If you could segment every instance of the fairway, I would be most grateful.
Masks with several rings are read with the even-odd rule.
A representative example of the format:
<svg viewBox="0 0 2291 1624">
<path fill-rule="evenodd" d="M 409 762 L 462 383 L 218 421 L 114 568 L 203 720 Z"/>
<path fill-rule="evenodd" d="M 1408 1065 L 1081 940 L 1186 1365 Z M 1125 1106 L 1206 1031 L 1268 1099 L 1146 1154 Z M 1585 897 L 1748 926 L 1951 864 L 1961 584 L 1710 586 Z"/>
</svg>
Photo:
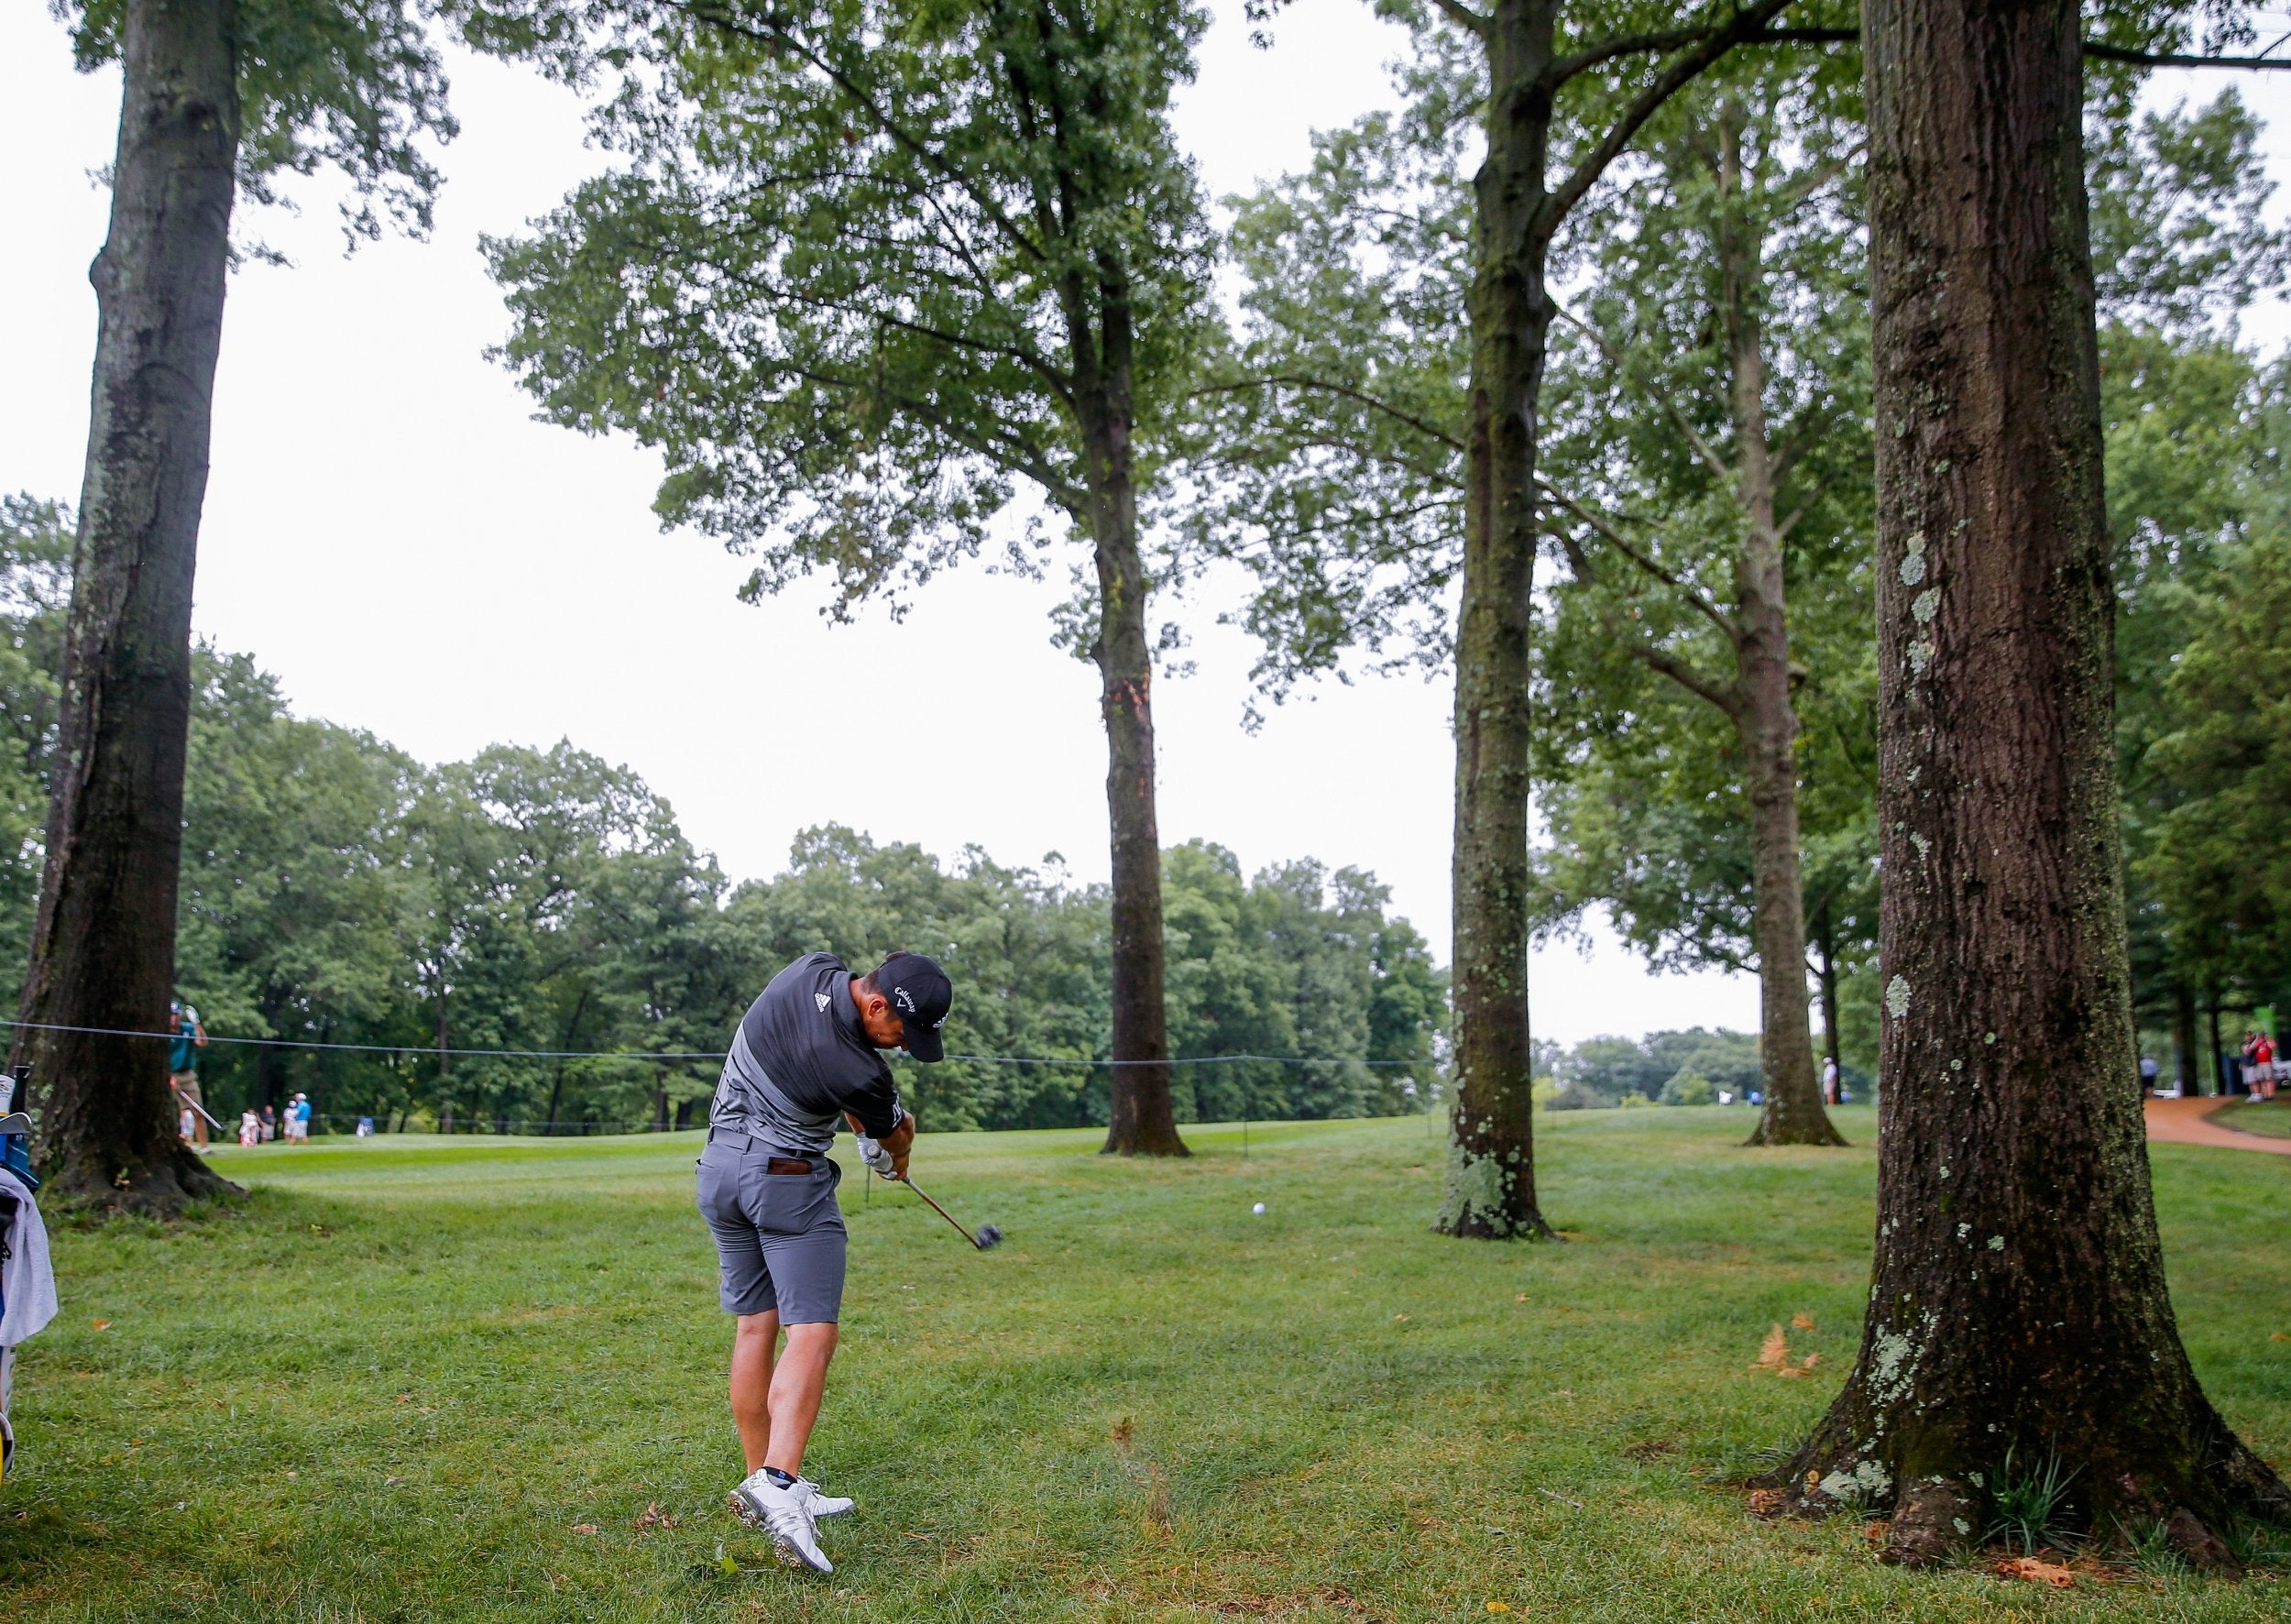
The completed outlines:
<svg viewBox="0 0 2291 1624">
<path fill-rule="evenodd" d="M 1858 1524 L 1761 1524 L 1711 1478 L 1807 1430 L 1852 1362 L 1873 1221 L 1872 1114 L 1838 1113 L 1854 1150 L 1741 1150 L 1747 1111 L 1680 1109 L 1563 1114 L 1538 1120 L 1546 1207 L 1573 1245 L 1466 1245 L 1431 1235 L 1441 1148 L 1425 1119 L 1253 1126 L 1186 1130 L 1194 1158 L 1159 1166 L 1100 1158 L 1087 1131 L 926 1136 L 915 1172 L 964 1223 L 1002 1224 L 1003 1248 L 978 1255 L 904 1191 L 843 1187 L 853 1242 L 845 1333 L 811 1467 L 860 1509 L 823 1531 L 833 1578 L 790 1575 L 721 1506 L 740 1465 L 721 1392 L 729 1323 L 714 1304 L 714 1255 L 691 1203 L 696 1136 L 578 1141 L 386 1139 L 217 1155 L 255 1193 L 244 1208 L 175 1228 L 124 1223 L 56 1236 L 63 1316 L 23 1351 L 20 1473 L 0 1490 L 0 1615 L 15 1620 L 873 1619 L 983 1620 L 1853 1619 L 2281 1619 L 2291 1598 L 2282 1568 L 2242 1584 L 2151 1576 L 2058 1593 L 1965 1569 L 1913 1575 L 1878 1565 Z M 2213 1399 L 2263 1455 L 2291 1463 L 2291 1265 L 2282 1158 L 2168 1145 L 2154 1153 L 2165 1245 L 2184 1333 Z M 1752 1367 L 1770 1327 L 1800 1315 L 1790 1353 L 1820 1362 L 1795 1380 Z"/>
</svg>

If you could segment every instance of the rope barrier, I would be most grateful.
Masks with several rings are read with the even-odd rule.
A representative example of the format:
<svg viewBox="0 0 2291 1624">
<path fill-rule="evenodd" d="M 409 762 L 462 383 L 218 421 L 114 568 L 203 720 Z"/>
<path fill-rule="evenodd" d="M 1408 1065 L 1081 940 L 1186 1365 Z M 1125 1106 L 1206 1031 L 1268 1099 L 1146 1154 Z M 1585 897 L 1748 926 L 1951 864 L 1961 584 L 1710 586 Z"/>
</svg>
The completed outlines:
<svg viewBox="0 0 2291 1624">
<path fill-rule="evenodd" d="M 667 1062 L 724 1060 L 727 1051 L 586 1051 L 463 1048 L 323 1042 L 311 1040 L 209 1036 L 208 1043 L 250 1047 L 386 1054 L 409 1057 L 498 1058 L 548 1059 L 599 1059 Z M 1414 1068 L 1432 1061 L 1373 1059 L 1363 1058 L 1283 1056 L 1241 1053 L 1149 1060 L 984 1055 L 949 1052 L 945 1059 L 984 1064 L 1047 1067 L 1106 1067 L 1221 1065 L 1253 1062 L 1311 1066 L 1359 1066 L 1374 1068 Z M 177 1033 L 0 1020 L 0 1027 L 172 1041 Z"/>
</svg>

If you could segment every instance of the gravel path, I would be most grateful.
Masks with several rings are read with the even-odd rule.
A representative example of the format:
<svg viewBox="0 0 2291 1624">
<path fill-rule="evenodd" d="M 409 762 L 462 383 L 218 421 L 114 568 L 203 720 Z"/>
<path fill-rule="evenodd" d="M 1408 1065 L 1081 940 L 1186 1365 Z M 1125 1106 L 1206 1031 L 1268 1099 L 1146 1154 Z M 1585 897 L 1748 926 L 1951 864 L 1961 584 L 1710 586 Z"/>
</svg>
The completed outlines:
<svg viewBox="0 0 2291 1624">
<path fill-rule="evenodd" d="M 2244 1133 L 2209 1121 L 2210 1114 L 2228 1102 L 2216 1096 L 2173 1099 L 2150 1099 L 2145 1102 L 2146 1130 L 2149 1140 L 2193 1144 L 2291 1156 L 2291 1139 Z"/>
</svg>

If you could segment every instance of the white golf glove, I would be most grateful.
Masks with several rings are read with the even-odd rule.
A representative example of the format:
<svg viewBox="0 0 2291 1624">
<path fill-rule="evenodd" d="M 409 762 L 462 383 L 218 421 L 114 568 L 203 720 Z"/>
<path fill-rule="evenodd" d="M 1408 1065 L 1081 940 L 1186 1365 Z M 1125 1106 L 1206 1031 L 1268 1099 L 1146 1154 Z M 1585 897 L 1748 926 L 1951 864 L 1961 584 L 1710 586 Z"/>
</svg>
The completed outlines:
<svg viewBox="0 0 2291 1624">
<path fill-rule="evenodd" d="M 893 1178 L 894 1162 L 891 1155 L 879 1141 L 860 1134 L 856 1138 L 860 1156 L 864 1165 L 877 1174 L 886 1179 Z"/>
</svg>

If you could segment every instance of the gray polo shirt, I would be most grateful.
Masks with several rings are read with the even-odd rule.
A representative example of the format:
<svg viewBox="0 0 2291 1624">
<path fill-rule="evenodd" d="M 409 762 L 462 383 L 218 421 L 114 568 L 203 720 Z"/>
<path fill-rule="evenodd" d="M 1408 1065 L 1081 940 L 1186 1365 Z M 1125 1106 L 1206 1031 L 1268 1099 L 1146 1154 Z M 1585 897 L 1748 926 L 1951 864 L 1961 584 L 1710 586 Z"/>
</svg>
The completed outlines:
<svg viewBox="0 0 2291 1624">
<path fill-rule="evenodd" d="M 776 975 L 748 1010 L 736 1030 L 710 1112 L 710 1126 L 750 1135 L 774 1150 L 795 1155 L 826 1154 L 850 1111 L 875 1138 L 894 1132 L 904 1114 L 891 1070 L 865 1034 L 850 994 L 852 973 L 831 954 L 816 953 L 798 960 Z"/>
</svg>

